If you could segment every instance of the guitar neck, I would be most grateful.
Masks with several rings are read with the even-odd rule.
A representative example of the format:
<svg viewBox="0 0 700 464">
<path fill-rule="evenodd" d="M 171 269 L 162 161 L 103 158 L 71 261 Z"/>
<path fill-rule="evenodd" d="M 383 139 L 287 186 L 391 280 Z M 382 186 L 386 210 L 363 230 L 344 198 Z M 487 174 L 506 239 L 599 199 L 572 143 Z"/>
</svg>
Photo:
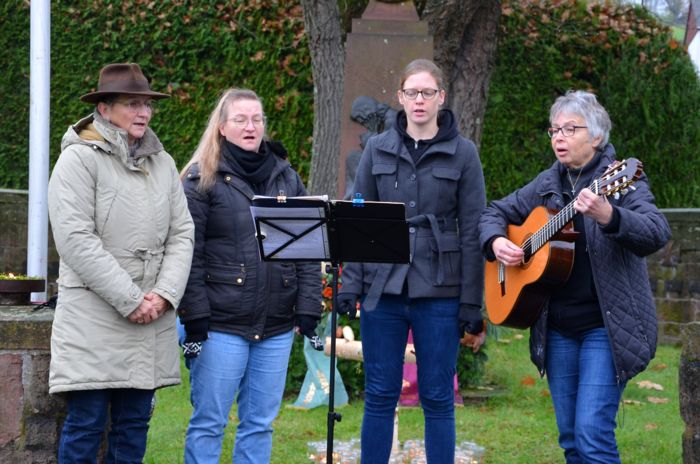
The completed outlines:
<svg viewBox="0 0 700 464">
<path fill-rule="evenodd" d="M 578 212 L 575 210 L 573 201 L 572 201 L 550 219 L 545 225 L 538 230 L 525 241 L 521 247 L 525 254 L 526 260 L 535 253 L 565 227 L 565 225 L 573 219 Z M 592 191 L 600 195 L 598 188 L 599 181 L 597 179 L 587 187 Z"/>
</svg>

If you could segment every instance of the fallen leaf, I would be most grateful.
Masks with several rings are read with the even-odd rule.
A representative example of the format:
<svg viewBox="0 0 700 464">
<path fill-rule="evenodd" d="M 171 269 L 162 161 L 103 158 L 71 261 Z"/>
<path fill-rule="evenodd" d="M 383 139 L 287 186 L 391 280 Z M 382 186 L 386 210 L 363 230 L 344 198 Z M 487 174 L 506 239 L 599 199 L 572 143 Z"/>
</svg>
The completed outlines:
<svg viewBox="0 0 700 464">
<path fill-rule="evenodd" d="M 528 386 L 534 386 L 536 382 L 536 381 L 532 376 L 528 375 L 521 379 L 521 385 Z"/>
<path fill-rule="evenodd" d="M 540 396 L 545 397 L 551 397 L 551 394 L 549 390 L 545 389 L 544 389 L 540 392 Z"/>
<path fill-rule="evenodd" d="M 654 364 L 651 368 L 651 370 L 657 371 L 661 371 L 667 368 L 668 367 L 667 364 L 663 363 L 658 363 L 660 364 Z"/>
<path fill-rule="evenodd" d="M 624 404 L 637 405 L 641 405 L 644 404 L 640 401 L 636 400 L 631 400 L 627 399 L 623 401 Z"/>
<path fill-rule="evenodd" d="M 511 340 L 509 339 L 499 338 L 498 341 L 500 343 L 506 344 L 510 344 L 511 342 Z"/>
<path fill-rule="evenodd" d="M 651 424 L 646 424 L 645 427 L 646 430 L 654 430 L 658 428 L 658 425 L 649 423 Z"/>
<path fill-rule="evenodd" d="M 664 390 L 663 386 L 660 385 L 647 380 L 642 380 L 644 381 L 638 381 L 637 384 L 640 388 L 647 389 L 651 389 L 655 390 L 662 391 Z"/>
<path fill-rule="evenodd" d="M 649 396 L 651 397 L 647 397 L 647 401 L 651 402 L 649 403 L 660 404 L 664 404 L 669 402 L 669 399 L 667 398 L 655 397 Z"/>
<path fill-rule="evenodd" d="M 521 334 L 515 334 L 514 337 L 515 339 L 520 340 L 524 338 L 525 337 Z"/>
</svg>

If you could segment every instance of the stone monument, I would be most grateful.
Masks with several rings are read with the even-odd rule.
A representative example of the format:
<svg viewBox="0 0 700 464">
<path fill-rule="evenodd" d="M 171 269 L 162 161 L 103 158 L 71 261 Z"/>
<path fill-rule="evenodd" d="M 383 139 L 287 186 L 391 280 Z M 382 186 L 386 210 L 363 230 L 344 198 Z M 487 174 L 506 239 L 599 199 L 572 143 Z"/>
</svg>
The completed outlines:
<svg viewBox="0 0 700 464">
<path fill-rule="evenodd" d="M 344 74 L 345 78 L 342 112 L 339 178 L 339 196 L 346 194 L 346 160 L 351 152 L 361 151 L 360 141 L 367 128 L 360 123 L 351 119 L 353 104 L 358 97 L 365 96 L 391 107 L 399 107 L 396 95 L 400 73 L 407 64 L 417 58 L 433 59 L 433 38 L 429 35 L 427 22 L 419 20 L 413 1 L 394 2 L 370 0 L 360 19 L 352 19 L 352 31 L 347 36 Z"/>
</svg>

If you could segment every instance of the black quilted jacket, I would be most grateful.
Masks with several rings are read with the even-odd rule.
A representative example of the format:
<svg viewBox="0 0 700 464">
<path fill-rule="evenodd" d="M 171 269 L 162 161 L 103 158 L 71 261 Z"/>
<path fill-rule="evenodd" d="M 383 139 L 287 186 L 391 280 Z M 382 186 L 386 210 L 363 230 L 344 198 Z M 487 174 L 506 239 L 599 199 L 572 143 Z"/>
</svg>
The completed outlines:
<svg viewBox="0 0 700 464">
<path fill-rule="evenodd" d="M 216 183 L 208 192 L 202 193 L 196 190 L 199 179 L 199 165 L 192 165 L 183 182 L 188 204 L 195 226 L 195 247 L 189 279 L 178 313 L 183 322 L 208 317 L 210 330 L 240 335 L 250 340 L 259 340 L 274 336 L 292 329 L 295 316 L 301 314 L 317 318 L 321 316 L 321 267 L 319 262 L 261 261 L 255 234 L 255 228 L 250 209 L 253 192 L 246 182 L 231 170 L 225 162 L 220 162 Z M 289 196 L 302 196 L 306 194 L 302 181 L 286 160 L 278 159 L 265 189 L 267 195 L 275 196 L 282 192 Z"/>
<path fill-rule="evenodd" d="M 645 175 L 633 185 L 637 188 L 618 199 L 609 197 L 610 202 L 620 215 L 619 229 L 613 233 L 606 232 L 591 218 L 585 217 L 587 247 L 600 306 L 612 348 L 618 382 L 625 382 L 645 369 L 655 354 L 657 339 L 657 326 L 656 311 L 648 277 L 645 257 L 663 247 L 671 237 L 670 228 L 663 214 L 657 209 Z M 528 184 L 502 199 L 491 203 L 481 216 L 479 228 L 482 250 L 494 236 L 504 235 L 508 224 L 522 224 L 532 209 L 538 205 L 559 209 L 564 207 L 558 161 Z M 546 307 L 531 329 L 530 346 L 531 358 L 541 375 L 545 375 L 545 357 L 547 313 Z M 593 178 L 599 178 L 615 158 L 615 149 L 609 144 L 603 148 L 603 154 Z"/>
</svg>

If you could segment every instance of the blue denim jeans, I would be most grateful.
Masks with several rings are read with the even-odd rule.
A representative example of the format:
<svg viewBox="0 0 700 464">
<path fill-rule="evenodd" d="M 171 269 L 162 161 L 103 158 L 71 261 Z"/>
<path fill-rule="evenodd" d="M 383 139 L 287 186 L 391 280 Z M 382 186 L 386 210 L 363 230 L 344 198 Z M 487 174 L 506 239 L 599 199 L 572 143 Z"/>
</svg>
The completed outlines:
<svg viewBox="0 0 700 464">
<path fill-rule="evenodd" d="M 272 424 L 280 408 L 285 386 L 287 369 L 294 333 L 290 331 L 258 342 L 249 341 L 240 336 L 220 332 L 210 331 L 207 339 L 203 344 L 201 354 L 190 362 L 191 399 L 193 411 L 186 434 L 184 458 L 187 464 L 202 463 L 219 464 L 224 432 L 233 402 L 237 400 L 239 423 L 237 429 L 232 460 L 237 464 L 257 464 L 270 462 L 272 443 Z"/>
<path fill-rule="evenodd" d="M 605 328 L 596 328 L 588 331 L 577 337 L 569 337 L 549 328 L 547 334 L 546 363 L 546 373 L 555 411 L 557 425 L 559 430 L 559 444 L 564 450 L 567 464 L 590 463 L 620 463 L 615 434 L 616 422 L 615 418 L 625 385 L 618 384 L 609 340 Z"/>
<path fill-rule="evenodd" d="M 456 362 L 459 344 L 458 315 L 459 302 L 457 298 L 410 299 L 405 296 L 383 295 L 374 311 L 363 311 L 360 319 L 365 375 L 365 403 L 361 434 L 362 464 L 386 464 L 390 455 L 392 441 L 394 412 L 398 402 L 402 386 L 403 362 L 409 327 L 413 329 L 413 341 L 416 353 L 419 398 L 424 415 L 426 452 L 429 463 L 454 463 L 455 433 L 454 394 L 453 380 L 456 370 Z"/>
<path fill-rule="evenodd" d="M 67 395 L 67 414 L 59 441 L 58 460 L 59 464 L 95 463 L 102 440 L 109 415 L 111 419 L 111 426 L 108 436 L 108 447 L 104 463 L 109 464 L 141 464 L 146 450 L 147 436 L 154 390 L 124 389 L 104 389 L 98 390 L 70 391 Z"/>
</svg>

